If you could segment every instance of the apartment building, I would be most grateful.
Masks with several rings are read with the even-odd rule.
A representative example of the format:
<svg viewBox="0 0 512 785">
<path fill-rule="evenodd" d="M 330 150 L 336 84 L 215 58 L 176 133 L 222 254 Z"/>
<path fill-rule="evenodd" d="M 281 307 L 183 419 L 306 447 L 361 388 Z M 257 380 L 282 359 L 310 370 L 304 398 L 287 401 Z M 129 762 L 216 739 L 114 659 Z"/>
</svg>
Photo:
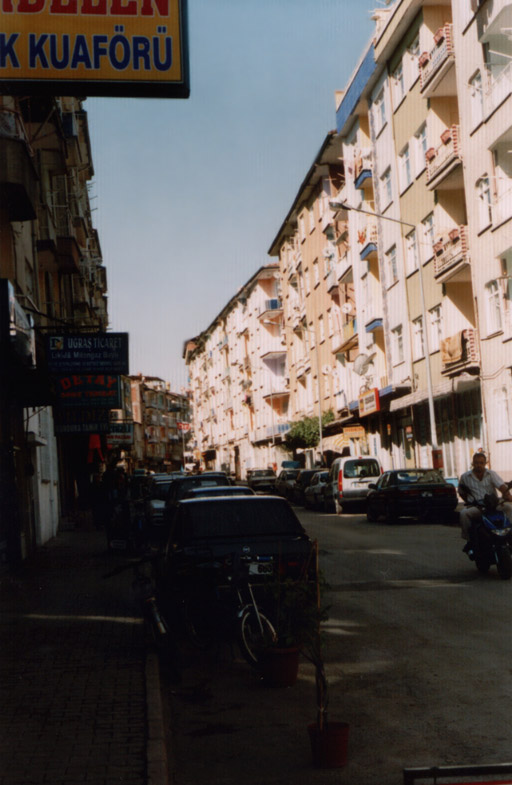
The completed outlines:
<svg viewBox="0 0 512 785">
<path fill-rule="evenodd" d="M 270 264 L 260 268 L 226 305 L 206 330 L 185 345 L 184 356 L 189 372 L 192 397 L 194 432 L 197 443 L 197 455 L 204 467 L 228 470 L 245 480 L 248 469 L 280 465 L 282 459 L 288 456 L 282 445 L 284 435 L 289 428 L 289 400 L 287 356 L 282 327 L 282 303 L 278 264 Z"/>
<path fill-rule="evenodd" d="M 71 433 L 64 420 L 56 420 L 53 407 L 55 399 L 48 375 L 45 353 L 45 335 L 51 330 L 104 330 L 107 325 L 106 275 L 97 234 L 92 225 L 88 189 L 93 170 L 86 115 L 81 100 L 74 98 L 0 96 L 0 271 L 2 324 L 0 331 L 2 370 L 0 385 L 0 562 L 16 561 L 55 534 L 59 520 L 72 506 L 86 472 L 90 435 Z"/>
</svg>

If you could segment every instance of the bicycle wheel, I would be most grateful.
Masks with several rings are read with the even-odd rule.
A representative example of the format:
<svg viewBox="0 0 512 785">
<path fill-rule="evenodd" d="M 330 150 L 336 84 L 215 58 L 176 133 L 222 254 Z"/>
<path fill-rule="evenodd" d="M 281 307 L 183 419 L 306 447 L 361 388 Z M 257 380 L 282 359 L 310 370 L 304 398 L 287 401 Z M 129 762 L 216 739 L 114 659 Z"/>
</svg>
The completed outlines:
<svg viewBox="0 0 512 785">
<path fill-rule="evenodd" d="M 253 607 L 245 609 L 240 619 L 239 630 L 239 642 L 242 655 L 251 665 L 257 666 L 260 660 L 263 650 L 276 641 L 277 635 L 274 627 L 271 622 L 263 613 L 259 612 L 259 621 Z"/>
</svg>

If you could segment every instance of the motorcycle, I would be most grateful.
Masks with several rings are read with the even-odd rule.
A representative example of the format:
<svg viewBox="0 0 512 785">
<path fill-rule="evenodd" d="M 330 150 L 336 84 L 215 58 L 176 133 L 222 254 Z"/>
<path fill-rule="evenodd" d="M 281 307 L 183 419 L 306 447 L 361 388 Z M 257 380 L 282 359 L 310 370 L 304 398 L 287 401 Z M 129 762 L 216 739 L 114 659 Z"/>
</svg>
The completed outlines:
<svg viewBox="0 0 512 785">
<path fill-rule="evenodd" d="M 466 550 L 470 559 L 474 560 L 478 570 L 483 573 L 487 573 L 491 566 L 496 565 L 499 576 L 506 581 L 512 577 L 512 525 L 502 509 L 503 501 L 493 494 L 486 494 L 482 500 L 475 500 L 467 487 L 460 484 L 459 491 L 465 500 L 467 505 L 477 507 L 481 514 L 481 520 L 474 525 L 471 541 L 471 547 Z"/>
</svg>

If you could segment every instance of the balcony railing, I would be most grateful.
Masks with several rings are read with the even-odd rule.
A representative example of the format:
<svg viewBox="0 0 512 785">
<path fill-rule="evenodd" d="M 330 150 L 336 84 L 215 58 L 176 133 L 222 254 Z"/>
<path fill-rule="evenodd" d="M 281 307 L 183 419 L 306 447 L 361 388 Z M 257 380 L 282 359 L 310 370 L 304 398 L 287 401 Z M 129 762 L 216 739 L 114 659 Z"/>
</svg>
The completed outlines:
<svg viewBox="0 0 512 785">
<path fill-rule="evenodd" d="M 437 148 L 432 147 L 427 150 L 426 155 L 427 183 L 430 187 L 436 179 L 442 174 L 448 174 L 455 166 L 461 162 L 461 154 L 459 140 L 459 125 L 453 125 L 441 134 L 441 143 Z"/>
<path fill-rule="evenodd" d="M 370 218 L 367 222 L 365 227 L 357 233 L 359 255 L 362 260 L 366 259 L 372 252 L 376 252 L 378 245 L 378 231 L 376 219 Z"/>
<path fill-rule="evenodd" d="M 490 115 L 508 96 L 512 91 L 512 60 L 505 64 L 486 64 L 487 83 L 487 87 L 484 93 L 484 111 L 486 116 Z"/>
<path fill-rule="evenodd" d="M 492 204 L 492 219 L 493 227 L 499 226 L 502 223 L 512 217 L 512 187 L 502 193 L 498 194 Z"/>
<path fill-rule="evenodd" d="M 454 59 L 454 50 L 452 40 L 452 24 L 445 24 L 443 27 L 439 28 L 434 37 L 436 44 L 428 53 L 423 53 L 420 57 L 420 86 L 421 92 L 425 94 L 426 91 L 435 87 L 442 79 L 451 66 Z"/>
<path fill-rule="evenodd" d="M 331 269 L 328 274 L 326 280 L 326 284 L 328 292 L 334 289 L 337 289 L 338 285 L 338 277 L 336 267 Z"/>
<path fill-rule="evenodd" d="M 364 188 L 367 184 L 372 185 L 372 179 L 373 163 L 371 150 L 367 149 L 356 151 L 356 155 L 354 165 L 354 184 L 356 189 Z"/>
<path fill-rule="evenodd" d="M 357 318 L 351 318 L 345 325 L 344 323 L 342 331 L 343 337 L 343 341 L 344 343 L 348 341 L 352 338 L 357 334 Z"/>
<path fill-rule="evenodd" d="M 259 315 L 260 318 L 266 314 L 271 313 L 276 313 L 282 311 L 283 306 L 281 298 L 273 298 L 271 299 L 265 300 L 263 304 L 260 308 Z"/>
<path fill-rule="evenodd" d="M 455 276 L 470 263 L 469 251 L 467 239 L 467 231 L 466 226 L 462 225 L 439 235 L 434 245 L 434 275 L 437 281 L 441 283 Z"/>
<path fill-rule="evenodd" d="M 441 353 L 442 373 L 446 375 L 457 374 L 469 368 L 478 368 L 480 364 L 480 358 L 477 340 L 477 334 L 475 329 L 468 328 L 460 331 L 456 334 L 442 340 L 440 345 Z"/>
</svg>

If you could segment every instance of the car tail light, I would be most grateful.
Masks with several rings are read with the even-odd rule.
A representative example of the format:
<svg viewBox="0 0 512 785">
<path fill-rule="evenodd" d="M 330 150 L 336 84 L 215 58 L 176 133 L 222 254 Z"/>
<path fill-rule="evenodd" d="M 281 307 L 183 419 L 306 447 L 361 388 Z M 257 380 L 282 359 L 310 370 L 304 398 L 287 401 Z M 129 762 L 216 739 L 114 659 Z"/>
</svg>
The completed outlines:
<svg viewBox="0 0 512 785">
<path fill-rule="evenodd" d="M 338 493 L 340 497 L 342 496 L 343 492 L 343 474 L 341 469 L 338 474 Z"/>
</svg>

